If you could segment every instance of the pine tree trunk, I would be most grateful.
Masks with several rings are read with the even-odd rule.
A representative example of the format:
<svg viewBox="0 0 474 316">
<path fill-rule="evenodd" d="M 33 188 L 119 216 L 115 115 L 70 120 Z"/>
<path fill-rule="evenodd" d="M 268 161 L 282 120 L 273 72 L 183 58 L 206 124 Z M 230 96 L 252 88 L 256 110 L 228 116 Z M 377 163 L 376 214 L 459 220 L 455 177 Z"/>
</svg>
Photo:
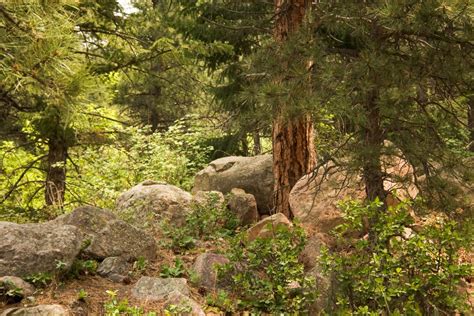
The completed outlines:
<svg viewBox="0 0 474 316">
<path fill-rule="evenodd" d="M 304 115 L 288 121 L 281 116 L 277 117 L 273 123 L 273 131 L 272 135 L 273 143 L 273 160 L 274 186 L 274 200 L 276 212 L 281 212 L 291 219 L 292 215 L 289 204 L 289 194 L 292 188 L 300 178 L 313 170 L 315 165 L 316 160 L 313 139 L 313 125 L 310 115 Z"/>
<path fill-rule="evenodd" d="M 258 130 L 253 132 L 253 155 L 260 155 L 261 153 L 261 147 L 260 134 Z"/>
<path fill-rule="evenodd" d="M 468 127 L 470 136 L 469 137 L 469 150 L 474 153 L 474 96 L 471 96 L 468 100 Z"/>
<path fill-rule="evenodd" d="M 380 112 L 376 102 L 376 97 L 374 93 L 368 97 L 365 107 L 367 118 L 367 124 L 363 132 L 364 134 L 363 163 L 363 176 L 367 198 L 370 202 L 377 198 L 381 201 L 385 203 L 386 195 L 383 184 L 384 178 L 380 160 L 381 158 L 381 152 L 384 140 L 383 132 L 381 122 Z"/>
<path fill-rule="evenodd" d="M 313 140 L 313 124 L 310 114 L 303 113 L 297 117 L 290 118 L 284 117 L 285 104 L 279 104 L 280 110 L 277 114 L 273 122 L 272 140 L 273 150 L 274 197 L 275 212 L 280 212 L 284 214 L 289 218 L 293 218 L 289 203 L 289 195 L 292 188 L 301 177 L 312 171 L 316 163 L 316 158 Z M 297 31 L 303 21 L 306 12 L 307 0 L 275 0 L 276 20 L 274 31 L 274 36 L 277 42 L 284 42 L 293 32 Z M 288 67 L 286 64 L 281 67 Z"/>
<path fill-rule="evenodd" d="M 47 205 L 53 205 L 58 207 L 62 207 L 64 203 L 64 198 L 66 183 L 66 170 L 67 148 L 66 143 L 63 138 L 55 134 L 55 135 L 48 140 L 48 152 L 47 169 L 45 193 L 45 200 Z"/>
</svg>

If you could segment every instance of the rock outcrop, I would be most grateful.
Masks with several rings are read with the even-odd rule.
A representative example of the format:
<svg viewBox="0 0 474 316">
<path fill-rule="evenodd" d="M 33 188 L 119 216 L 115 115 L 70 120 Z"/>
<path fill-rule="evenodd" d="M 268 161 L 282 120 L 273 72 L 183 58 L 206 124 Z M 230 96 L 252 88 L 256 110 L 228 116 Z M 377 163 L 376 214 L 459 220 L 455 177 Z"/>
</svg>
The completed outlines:
<svg viewBox="0 0 474 316">
<path fill-rule="evenodd" d="M 167 299 L 164 305 L 166 309 L 171 309 L 172 306 L 181 308 L 181 310 L 175 313 L 184 316 L 205 316 L 206 314 L 198 303 L 194 300 L 178 291 L 174 291 L 169 294 Z"/>
<path fill-rule="evenodd" d="M 240 225 L 245 226 L 253 224 L 258 221 L 259 217 L 256 200 L 252 194 L 247 193 L 243 190 L 238 188 L 233 188 L 230 193 L 228 203 L 229 210 L 238 218 Z"/>
<path fill-rule="evenodd" d="M 57 218 L 53 222 L 60 226 L 75 226 L 83 235 L 83 256 L 101 260 L 110 257 L 125 257 L 128 259 L 135 259 L 142 256 L 148 259 L 155 259 L 157 247 L 155 240 L 145 232 L 119 219 L 116 215 L 109 211 L 89 206 L 84 206 L 76 209 L 70 213 Z"/>
<path fill-rule="evenodd" d="M 140 228 L 154 228 L 161 219 L 168 219 L 175 223 L 183 222 L 186 215 L 190 210 L 190 205 L 192 198 L 191 194 L 175 186 L 147 180 L 133 187 L 129 190 L 121 194 L 117 200 L 116 205 L 117 212 L 122 219 Z"/>
<path fill-rule="evenodd" d="M 122 257 L 108 257 L 101 262 L 97 270 L 97 272 L 100 276 L 105 277 L 114 282 L 125 282 L 129 278 L 128 276 L 130 268 L 130 265 L 126 259 Z"/>
<path fill-rule="evenodd" d="M 267 217 L 261 220 L 247 230 L 247 235 L 248 241 L 252 241 L 258 238 L 270 238 L 274 236 L 274 232 L 280 227 L 284 227 L 288 228 L 292 227 L 292 223 L 289 220 L 284 214 L 280 213 L 275 214 Z"/>
<path fill-rule="evenodd" d="M 187 284 L 187 280 L 183 278 L 165 278 L 147 277 L 145 276 L 140 278 L 134 286 L 131 292 L 133 297 L 139 300 L 150 301 L 158 301 L 167 299 L 172 292 L 176 291 L 186 296 L 190 296 L 190 292 L 189 288 Z"/>
<path fill-rule="evenodd" d="M 31 296 L 35 291 L 35 287 L 31 284 L 18 277 L 14 276 L 5 276 L 0 278 L 0 299 L 4 295 L 9 291 L 14 291 L 16 296 L 20 298 Z"/>
<path fill-rule="evenodd" d="M 56 267 L 59 261 L 67 269 L 71 266 L 76 257 L 80 253 L 82 242 L 82 235 L 79 229 L 71 225 L 58 225 L 54 222 L 50 222 L 39 224 L 18 224 L 7 222 L 0 222 L 0 275 L 7 275 L 24 277 L 40 273 L 52 273 L 57 271 Z"/>
<path fill-rule="evenodd" d="M 258 209 L 260 214 L 269 214 L 273 206 L 273 186 L 272 159 L 272 155 L 259 155 L 261 156 L 247 157 L 231 156 L 218 159 L 213 161 L 196 175 L 193 192 L 202 191 L 219 191 L 225 194 L 229 193 L 234 188 L 240 188 L 253 195 L 257 202 Z"/>
<path fill-rule="evenodd" d="M 202 254 L 197 257 L 193 266 L 192 269 L 198 277 L 198 285 L 203 288 L 207 290 L 215 290 L 217 283 L 217 266 L 227 264 L 229 261 L 225 256 L 209 252 L 207 252 Z"/>
<path fill-rule="evenodd" d="M 4 311 L 0 314 L 0 316 L 70 316 L 71 314 L 68 309 L 63 306 L 53 304 L 55 305 L 40 305 L 32 307 L 21 307 L 11 308 Z"/>
</svg>

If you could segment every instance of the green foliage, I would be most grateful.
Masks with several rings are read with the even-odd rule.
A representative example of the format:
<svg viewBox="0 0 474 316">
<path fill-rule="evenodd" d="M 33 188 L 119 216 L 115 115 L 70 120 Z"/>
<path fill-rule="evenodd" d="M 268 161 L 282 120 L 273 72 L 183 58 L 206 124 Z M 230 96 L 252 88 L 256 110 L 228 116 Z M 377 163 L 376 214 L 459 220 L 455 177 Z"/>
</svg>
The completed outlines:
<svg viewBox="0 0 474 316">
<path fill-rule="evenodd" d="M 200 239 L 206 240 L 233 235 L 238 225 L 238 219 L 227 208 L 225 202 L 221 203 L 217 194 L 209 193 L 204 203 L 195 203 L 192 207 L 192 211 L 186 215 L 185 223 L 181 226 L 172 226 L 165 221 L 162 226 L 166 236 L 171 239 L 169 247 L 176 252 L 180 252 L 194 248 L 197 240 Z"/>
<path fill-rule="evenodd" d="M 234 312 L 235 310 L 235 306 L 234 301 L 230 298 L 228 293 L 227 292 L 222 290 L 219 290 L 216 292 L 211 293 L 206 296 L 206 304 L 209 306 L 217 307 L 218 308 L 222 311 L 227 312 Z"/>
<path fill-rule="evenodd" d="M 169 278 L 176 278 L 185 276 L 187 273 L 187 271 L 182 260 L 180 258 L 176 258 L 174 264 L 174 266 L 167 265 L 163 265 L 163 266 L 160 273 L 160 277 Z"/>
<path fill-rule="evenodd" d="M 73 263 L 69 272 L 68 271 L 68 275 L 72 277 L 77 278 L 82 275 L 95 275 L 98 267 L 98 262 L 94 260 L 84 260 L 78 259 L 73 262 Z"/>
<path fill-rule="evenodd" d="M 8 303 L 10 302 L 14 302 L 21 299 L 23 296 L 23 289 L 18 287 L 16 287 L 14 283 L 10 281 L 4 281 L 0 282 L 0 301 L 4 300 Z"/>
<path fill-rule="evenodd" d="M 77 299 L 80 301 L 85 302 L 86 298 L 87 300 L 88 295 L 87 291 L 83 290 L 85 289 L 80 289 L 77 295 Z"/>
<path fill-rule="evenodd" d="M 39 273 L 30 275 L 25 277 L 24 280 L 40 288 L 45 287 L 53 281 L 53 277 L 54 276 L 49 273 L 43 272 L 45 273 Z"/>
<path fill-rule="evenodd" d="M 238 298 L 237 304 L 239 308 L 248 309 L 257 312 L 285 313 L 306 312 L 315 295 L 314 280 L 305 275 L 303 265 L 298 261 L 298 257 L 304 247 L 306 236 L 302 228 L 296 227 L 289 229 L 285 227 L 277 227 L 273 238 L 258 238 L 251 242 L 246 241 L 246 233 L 239 235 L 233 239 L 230 251 L 226 254 L 231 262 L 219 268 L 219 276 L 230 279 L 232 294 Z"/>
<path fill-rule="evenodd" d="M 142 274 L 147 268 L 149 263 L 147 259 L 145 257 L 141 256 L 139 256 L 136 261 L 134 261 L 132 269 L 133 269 L 134 273 L 138 274 Z"/>
<path fill-rule="evenodd" d="M 165 316 L 172 315 L 179 315 L 188 314 L 192 312 L 192 307 L 188 306 L 184 306 L 171 304 L 170 305 L 166 307 L 164 311 L 165 315 Z"/>
<path fill-rule="evenodd" d="M 155 316 L 158 315 L 154 312 L 145 313 L 142 308 L 135 306 L 129 306 L 128 300 L 117 300 L 117 291 L 108 290 L 107 293 L 109 297 L 108 301 L 104 303 L 105 315 L 108 316 L 117 316 L 121 315 L 128 316 Z"/>
<path fill-rule="evenodd" d="M 342 311 L 350 311 L 358 315 L 377 315 L 384 314 L 407 315 L 434 315 L 440 313 L 450 314 L 456 312 L 467 311 L 466 298 L 458 292 L 459 280 L 472 274 L 474 268 L 468 264 L 459 263 L 459 251 L 462 246 L 469 248 L 465 237 L 460 234 L 458 223 L 447 220 L 441 220 L 431 225 L 423 227 L 418 233 L 407 229 L 414 223 L 408 209 L 410 204 L 402 203 L 395 207 L 391 207 L 385 212 L 380 211 L 381 203 L 377 201 L 368 204 L 352 201 L 341 204 L 347 221 L 336 229 L 338 236 L 347 242 L 346 234 L 364 231 L 368 219 L 372 219 L 367 238 L 351 241 L 349 252 L 331 255 L 325 250 L 323 258 L 329 271 L 333 273 L 339 282 L 336 292 L 338 308 Z"/>
<path fill-rule="evenodd" d="M 210 239 L 230 235 L 234 232 L 238 225 L 238 219 L 227 209 L 226 202 L 219 202 L 219 195 L 211 192 L 207 194 L 205 203 L 195 203 L 192 207 L 192 212 L 186 217 L 186 225 L 190 231 L 192 230 L 195 237 L 203 239 Z"/>
</svg>

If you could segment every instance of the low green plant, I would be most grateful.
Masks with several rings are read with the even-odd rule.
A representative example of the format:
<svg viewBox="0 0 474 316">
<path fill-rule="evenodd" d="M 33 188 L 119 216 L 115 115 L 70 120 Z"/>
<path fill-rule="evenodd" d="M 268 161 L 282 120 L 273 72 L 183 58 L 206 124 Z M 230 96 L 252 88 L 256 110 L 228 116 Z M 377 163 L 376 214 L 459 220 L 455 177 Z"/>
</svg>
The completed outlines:
<svg viewBox="0 0 474 316">
<path fill-rule="evenodd" d="M 117 295 L 117 291 L 109 290 L 105 292 L 109 295 L 109 300 L 104 304 L 105 316 L 116 316 L 120 315 L 133 316 L 154 316 L 158 315 L 154 312 L 145 313 L 142 308 L 135 306 L 130 306 L 127 300 L 118 300 Z"/>
<path fill-rule="evenodd" d="M 367 230 L 367 219 L 370 219 L 367 238 L 352 240 L 348 248 L 349 252 L 330 254 L 327 250 L 323 252 L 323 261 L 327 268 L 338 280 L 337 298 L 338 312 L 351 313 L 358 315 L 425 315 L 452 314 L 466 311 L 466 298 L 458 292 L 459 281 L 473 272 L 472 265 L 459 263 L 458 254 L 461 247 L 469 247 L 465 243 L 465 239 L 460 232 L 458 223 L 448 220 L 439 220 L 436 224 L 427 226 L 417 232 L 408 229 L 413 223 L 413 219 L 408 210 L 410 204 L 402 203 L 385 211 L 381 211 L 382 203 L 377 201 L 367 204 L 349 200 L 341 205 L 346 221 L 336 229 L 337 236 L 347 243 L 347 233 L 362 232 Z"/>
<path fill-rule="evenodd" d="M 133 267 L 133 271 L 137 274 L 141 274 L 147 269 L 148 265 L 148 261 L 145 257 L 141 256 L 139 256 L 135 262 L 134 260 Z"/>
<path fill-rule="evenodd" d="M 197 238 L 204 239 L 215 239 L 213 238 L 232 235 L 235 231 L 238 225 L 238 220 L 234 214 L 228 210 L 225 202 L 221 202 L 218 193 L 208 192 L 205 202 L 195 203 L 192 207 L 192 212 L 186 217 L 186 224 Z"/>
<path fill-rule="evenodd" d="M 170 248 L 176 253 L 181 253 L 194 248 L 196 245 L 196 239 L 192 236 L 192 232 L 190 230 L 188 226 L 180 227 L 174 227 L 170 225 L 165 221 L 162 225 L 165 236 L 170 237 L 170 242 L 166 245 Z"/>
<path fill-rule="evenodd" d="M 187 274 L 187 271 L 182 260 L 180 258 L 176 258 L 174 264 L 174 266 L 168 265 L 164 265 L 161 270 L 160 275 L 161 277 L 168 278 L 173 277 L 171 278 L 176 278 L 181 277 Z"/>
<path fill-rule="evenodd" d="M 38 273 L 27 276 L 24 279 L 28 282 L 36 286 L 37 287 L 45 287 L 53 281 L 53 277 L 50 273 L 44 272 L 42 273 Z"/>
<path fill-rule="evenodd" d="M 80 289 L 78 293 L 77 298 L 78 300 L 84 302 L 88 296 L 87 290 L 86 292 L 84 289 Z"/>
<path fill-rule="evenodd" d="M 19 301 L 23 296 L 23 289 L 19 287 L 18 287 L 12 282 L 8 280 L 6 281 L 0 282 L 0 300 L 5 300 L 7 303 Z"/>
<path fill-rule="evenodd" d="M 181 226 L 176 227 L 171 225 L 167 222 L 163 222 L 162 226 L 165 234 L 170 240 L 169 246 L 175 253 L 181 253 L 187 250 L 194 248 L 197 240 L 201 239 L 205 240 L 214 239 L 221 237 L 230 236 L 234 234 L 238 225 L 238 219 L 227 208 L 225 202 L 221 203 L 217 194 L 213 193 L 209 193 L 205 203 L 195 203 L 192 207 L 192 211 L 185 217 L 185 223 Z"/>
<path fill-rule="evenodd" d="M 227 292 L 222 290 L 218 290 L 217 292 L 209 293 L 206 297 L 206 304 L 209 306 L 218 307 L 221 311 L 229 313 L 234 312 L 235 312 L 235 310 L 234 301 L 230 298 L 228 293 Z"/>
<path fill-rule="evenodd" d="M 185 306 L 179 305 L 171 304 L 167 306 L 164 311 L 165 316 L 177 315 L 190 314 L 192 311 L 192 307 L 184 305 Z"/>
<path fill-rule="evenodd" d="M 73 262 L 73 263 L 67 275 L 67 277 L 77 278 L 83 275 L 95 275 L 98 267 L 98 265 L 97 261 L 93 260 L 82 260 L 78 259 Z"/>
<path fill-rule="evenodd" d="M 227 255 L 229 263 L 219 267 L 219 278 L 229 279 L 231 293 L 237 297 L 238 308 L 257 312 L 280 313 L 306 313 L 315 295 L 315 281 L 305 275 L 303 264 L 299 263 L 298 257 L 305 245 L 306 237 L 304 230 L 300 227 L 296 226 L 290 229 L 285 227 L 277 227 L 272 238 L 258 238 L 251 242 L 247 241 L 245 233 L 240 234 L 232 240 L 230 249 Z M 294 288 L 293 284 L 297 284 L 297 289 Z"/>
</svg>

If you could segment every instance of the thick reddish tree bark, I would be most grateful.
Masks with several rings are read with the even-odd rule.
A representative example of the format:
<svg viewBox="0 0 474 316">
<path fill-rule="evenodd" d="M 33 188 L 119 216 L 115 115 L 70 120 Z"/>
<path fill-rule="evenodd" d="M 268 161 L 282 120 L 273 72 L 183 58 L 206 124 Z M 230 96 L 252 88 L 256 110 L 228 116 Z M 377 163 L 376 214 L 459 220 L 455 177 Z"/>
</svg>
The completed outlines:
<svg viewBox="0 0 474 316">
<path fill-rule="evenodd" d="M 286 104 L 279 104 L 279 111 L 274 119 L 272 136 L 273 150 L 274 195 L 274 199 L 275 211 L 283 214 L 292 219 L 292 215 L 289 203 L 289 194 L 292 188 L 301 177 L 313 170 L 316 162 L 316 157 L 313 140 L 313 125 L 310 114 L 304 113 L 295 117 L 289 117 L 285 116 Z M 275 0 L 276 20 L 274 31 L 275 40 L 282 43 L 287 40 L 292 33 L 296 32 L 302 23 L 306 12 L 308 1 L 302 0 Z M 298 58 L 298 56 L 292 56 L 292 58 Z M 288 67 L 288 65 L 282 65 L 282 67 Z"/>
</svg>

